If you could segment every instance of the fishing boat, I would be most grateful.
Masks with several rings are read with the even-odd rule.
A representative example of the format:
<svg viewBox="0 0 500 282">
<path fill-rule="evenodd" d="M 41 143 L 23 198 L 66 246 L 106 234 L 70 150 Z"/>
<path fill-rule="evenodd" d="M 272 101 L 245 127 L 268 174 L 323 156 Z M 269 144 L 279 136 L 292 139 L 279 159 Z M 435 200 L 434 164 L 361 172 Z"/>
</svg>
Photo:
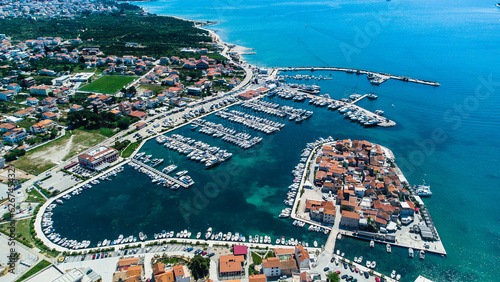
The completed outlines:
<svg viewBox="0 0 500 282">
<path fill-rule="evenodd" d="M 389 253 L 391 253 L 392 249 L 391 250 L 391 246 L 392 245 L 388 244 L 386 246 L 386 251 Z"/>
<path fill-rule="evenodd" d="M 409 257 L 412 258 L 414 257 L 414 250 L 411 248 L 409 248 Z"/>
<path fill-rule="evenodd" d="M 374 240 L 371 240 L 370 243 L 370 247 L 373 248 L 374 246 Z"/>
</svg>

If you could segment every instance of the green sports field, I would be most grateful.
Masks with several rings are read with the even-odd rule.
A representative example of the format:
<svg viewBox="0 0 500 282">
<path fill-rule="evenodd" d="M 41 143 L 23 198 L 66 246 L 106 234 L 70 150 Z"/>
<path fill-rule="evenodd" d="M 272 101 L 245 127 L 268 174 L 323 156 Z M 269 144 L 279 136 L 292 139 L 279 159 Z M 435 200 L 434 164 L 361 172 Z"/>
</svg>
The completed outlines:
<svg viewBox="0 0 500 282">
<path fill-rule="evenodd" d="M 113 94 L 117 92 L 123 88 L 123 87 L 138 77 L 135 76 L 104 76 L 102 77 L 79 89 L 79 90 L 84 91 L 96 92 L 106 94 Z"/>
</svg>

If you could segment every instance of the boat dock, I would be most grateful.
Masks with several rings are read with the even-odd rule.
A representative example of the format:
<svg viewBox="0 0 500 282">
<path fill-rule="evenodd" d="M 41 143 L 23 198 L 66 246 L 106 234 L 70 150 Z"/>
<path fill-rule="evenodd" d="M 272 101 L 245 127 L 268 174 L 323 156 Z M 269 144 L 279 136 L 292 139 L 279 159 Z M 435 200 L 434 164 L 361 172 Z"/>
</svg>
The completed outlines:
<svg viewBox="0 0 500 282">
<path fill-rule="evenodd" d="M 373 240 L 373 241 L 384 245 L 388 243 L 392 246 L 400 247 L 407 249 L 411 247 L 414 251 L 418 251 L 423 250 L 427 253 L 432 253 L 440 255 L 446 256 L 447 254 L 441 240 L 439 240 L 432 242 L 427 242 L 430 246 L 427 248 L 423 247 L 423 243 L 422 241 L 405 238 L 397 237 L 395 242 L 384 241 L 379 239 L 366 237 L 361 235 L 355 231 L 343 230 L 342 229 L 338 232 L 343 236 L 347 236 L 358 239 L 366 240 L 368 241 Z"/>
<path fill-rule="evenodd" d="M 160 171 L 159 171 L 152 167 L 148 165 L 134 159 L 130 159 L 130 163 L 132 163 L 141 167 L 155 174 L 179 185 L 184 188 L 188 189 L 190 185 L 187 184 Z"/>
<path fill-rule="evenodd" d="M 335 102 L 342 106 L 349 106 L 356 109 L 358 111 L 362 112 L 367 116 L 371 118 L 380 118 L 381 116 L 363 108 L 356 105 L 354 104 L 362 99 L 368 95 L 366 94 L 356 100 L 352 102 L 345 102 L 338 100 L 335 99 L 322 97 L 322 99 L 326 99 L 329 103 Z M 377 124 L 377 126 L 384 127 L 391 127 L 396 125 L 396 122 L 392 121 L 393 120 L 386 119 L 386 120 Z M 320 97 L 321 96 L 305 93 L 304 93 L 307 97 L 307 98 L 311 99 Z"/>
<path fill-rule="evenodd" d="M 357 69 L 346 68 L 334 67 L 283 67 L 277 69 L 280 71 L 337 71 L 349 73 L 360 74 L 372 74 L 379 77 L 383 79 L 380 83 L 381 83 L 389 79 L 394 79 L 402 81 L 415 83 L 432 86 L 438 87 L 441 85 L 437 82 L 423 80 L 401 76 L 394 75 L 383 73 L 376 72 Z"/>
<path fill-rule="evenodd" d="M 363 99 L 369 95 L 367 94 L 364 95 L 355 100 L 351 102 L 351 104 L 355 104 Z"/>
</svg>

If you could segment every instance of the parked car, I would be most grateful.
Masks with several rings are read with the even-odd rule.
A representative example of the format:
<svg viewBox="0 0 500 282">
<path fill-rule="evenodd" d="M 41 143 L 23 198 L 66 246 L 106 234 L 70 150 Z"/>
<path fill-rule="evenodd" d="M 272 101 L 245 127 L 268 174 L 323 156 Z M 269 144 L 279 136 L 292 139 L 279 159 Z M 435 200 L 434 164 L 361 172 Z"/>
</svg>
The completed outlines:
<svg viewBox="0 0 500 282">
<path fill-rule="evenodd" d="M 327 272 L 329 269 L 329 267 L 325 267 L 324 270 L 324 272 Z"/>
</svg>

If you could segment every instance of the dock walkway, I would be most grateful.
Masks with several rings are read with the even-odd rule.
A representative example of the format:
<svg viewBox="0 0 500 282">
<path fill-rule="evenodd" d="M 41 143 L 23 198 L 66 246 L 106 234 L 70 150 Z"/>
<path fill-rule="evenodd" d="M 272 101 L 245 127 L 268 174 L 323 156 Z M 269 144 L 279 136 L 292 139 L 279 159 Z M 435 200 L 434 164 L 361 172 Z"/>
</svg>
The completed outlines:
<svg viewBox="0 0 500 282">
<path fill-rule="evenodd" d="M 351 102 L 351 104 L 355 104 L 363 99 L 369 95 L 367 94 L 364 95 L 357 99 Z"/>
<path fill-rule="evenodd" d="M 187 185 L 187 184 L 164 173 L 148 165 L 138 161 L 134 159 L 131 159 L 130 162 L 137 165 L 141 166 L 141 167 L 146 169 L 149 171 L 177 184 L 178 184 L 182 187 L 187 189 L 191 185 Z"/>
</svg>

